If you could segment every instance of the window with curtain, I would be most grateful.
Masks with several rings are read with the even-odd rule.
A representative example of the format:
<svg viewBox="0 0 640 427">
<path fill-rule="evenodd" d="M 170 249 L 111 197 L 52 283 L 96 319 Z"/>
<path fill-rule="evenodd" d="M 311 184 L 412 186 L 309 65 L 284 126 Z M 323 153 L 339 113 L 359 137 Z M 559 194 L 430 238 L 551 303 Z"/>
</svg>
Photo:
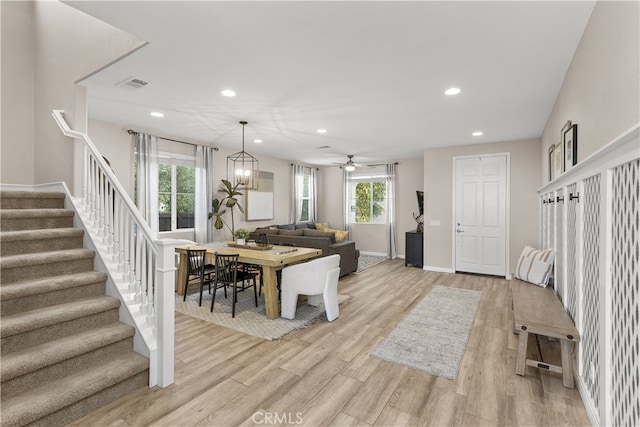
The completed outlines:
<svg viewBox="0 0 640 427">
<path fill-rule="evenodd" d="M 349 193 L 351 197 L 350 204 L 350 223 L 371 224 L 385 224 L 387 221 L 387 192 L 386 175 L 381 174 L 379 175 L 352 175 L 350 178 L 350 189 Z"/>
</svg>

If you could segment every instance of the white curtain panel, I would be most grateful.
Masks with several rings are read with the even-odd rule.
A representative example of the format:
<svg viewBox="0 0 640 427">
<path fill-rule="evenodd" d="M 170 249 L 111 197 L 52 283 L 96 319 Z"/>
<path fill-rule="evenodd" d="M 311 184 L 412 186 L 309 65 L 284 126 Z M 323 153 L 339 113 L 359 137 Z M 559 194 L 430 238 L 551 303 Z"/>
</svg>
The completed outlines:
<svg viewBox="0 0 640 427">
<path fill-rule="evenodd" d="M 343 168 L 343 211 L 344 215 L 343 219 L 344 223 L 344 229 L 348 231 L 352 234 L 351 219 L 351 201 L 352 197 L 351 192 L 351 173 Z"/>
<path fill-rule="evenodd" d="M 303 200 L 304 168 L 302 165 L 292 164 L 292 200 L 290 216 L 290 222 L 294 224 L 300 221 L 302 212 Z"/>
<path fill-rule="evenodd" d="M 137 195 L 136 204 L 143 217 L 147 222 L 153 234 L 157 239 L 159 230 L 158 195 L 159 184 L 158 181 L 158 148 L 157 137 L 147 134 L 139 133 L 136 138 L 135 143 L 135 161 L 137 165 Z"/>
<path fill-rule="evenodd" d="M 312 167 L 310 170 L 310 185 L 309 192 L 310 196 L 309 205 L 309 222 L 315 223 L 317 220 L 317 199 L 318 201 L 317 192 L 317 169 Z"/>
<path fill-rule="evenodd" d="M 195 195 L 195 212 L 194 216 L 195 228 L 195 240 L 199 243 L 207 243 L 213 241 L 213 221 L 208 219 L 208 214 L 212 209 L 212 205 L 213 195 L 216 190 L 214 178 L 214 160 L 215 150 L 213 147 L 197 146 L 196 151 Z"/>
<path fill-rule="evenodd" d="M 387 199 L 387 204 L 386 208 L 387 212 L 386 235 L 387 245 L 387 255 L 392 259 L 397 258 L 397 234 L 395 192 L 396 194 L 396 173 L 397 165 L 394 163 L 390 163 L 386 165 L 386 177 Z"/>
</svg>

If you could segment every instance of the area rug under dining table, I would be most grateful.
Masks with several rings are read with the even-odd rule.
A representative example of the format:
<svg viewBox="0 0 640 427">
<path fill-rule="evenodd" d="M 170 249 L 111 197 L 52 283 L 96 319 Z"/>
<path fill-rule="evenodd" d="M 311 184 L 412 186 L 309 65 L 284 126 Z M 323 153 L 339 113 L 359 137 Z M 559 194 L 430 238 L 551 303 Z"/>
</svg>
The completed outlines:
<svg viewBox="0 0 640 427">
<path fill-rule="evenodd" d="M 371 356 L 449 379 L 456 379 L 471 331 L 482 293 L 478 291 L 435 286 L 393 330 L 371 355 Z"/>
<path fill-rule="evenodd" d="M 255 307 L 253 288 L 249 288 L 244 291 L 238 293 L 235 318 L 231 317 L 232 290 L 228 289 L 228 298 L 224 298 L 224 289 L 217 289 L 214 312 L 210 311 L 212 297 L 204 288 L 202 306 L 198 306 L 199 292 L 194 286 L 193 292 L 189 292 L 185 302 L 182 296 L 176 296 L 175 305 L 175 311 L 212 323 L 267 340 L 278 340 L 291 331 L 304 328 L 316 322 L 326 318 L 324 305 L 322 303 L 316 307 L 303 303 L 297 307 L 295 319 L 291 320 L 280 318 L 269 320 L 266 316 L 263 296 L 258 297 L 259 307 Z M 345 303 L 351 298 L 346 295 L 338 295 L 339 306 Z"/>
</svg>

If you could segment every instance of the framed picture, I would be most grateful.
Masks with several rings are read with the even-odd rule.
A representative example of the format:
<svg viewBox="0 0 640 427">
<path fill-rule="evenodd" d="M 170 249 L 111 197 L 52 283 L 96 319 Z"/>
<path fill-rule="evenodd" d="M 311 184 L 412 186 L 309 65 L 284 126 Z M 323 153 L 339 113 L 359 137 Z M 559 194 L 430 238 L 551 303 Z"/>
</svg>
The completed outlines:
<svg viewBox="0 0 640 427">
<path fill-rule="evenodd" d="M 564 158 L 563 165 L 564 163 L 563 171 L 566 171 L 572 168 L 577 162 L 577 124 L 574 124 L 566 129 L 563 134 L 563 152 Z"/>
<path fill-rule="evenodd" d="M 553 147 L 552 160 L 553 160 L 552 165 L 552 179 L 558 178 L 563 172 L 563 143 L 558 143 Z"/>
</svg>

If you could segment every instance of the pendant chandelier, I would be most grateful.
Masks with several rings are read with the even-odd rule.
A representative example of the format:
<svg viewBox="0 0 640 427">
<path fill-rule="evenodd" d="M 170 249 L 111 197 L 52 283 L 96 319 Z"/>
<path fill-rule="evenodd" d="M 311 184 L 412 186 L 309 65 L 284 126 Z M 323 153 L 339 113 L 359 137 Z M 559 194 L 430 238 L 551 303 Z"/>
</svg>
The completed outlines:
<svg viewBox="0 0 640 427">
<path fill-rule="evenodd" d="M 234 186 L 238 184 L 238 188 L 247 189 L 257 189 L 258 165 L 258 160 L 244 150 L 244 129 L 248 122 L 244 121 L 239 122 L 242 126 L 242 151 L 232 154 L 227 157 L 227 178 Z"/>
</svg>

